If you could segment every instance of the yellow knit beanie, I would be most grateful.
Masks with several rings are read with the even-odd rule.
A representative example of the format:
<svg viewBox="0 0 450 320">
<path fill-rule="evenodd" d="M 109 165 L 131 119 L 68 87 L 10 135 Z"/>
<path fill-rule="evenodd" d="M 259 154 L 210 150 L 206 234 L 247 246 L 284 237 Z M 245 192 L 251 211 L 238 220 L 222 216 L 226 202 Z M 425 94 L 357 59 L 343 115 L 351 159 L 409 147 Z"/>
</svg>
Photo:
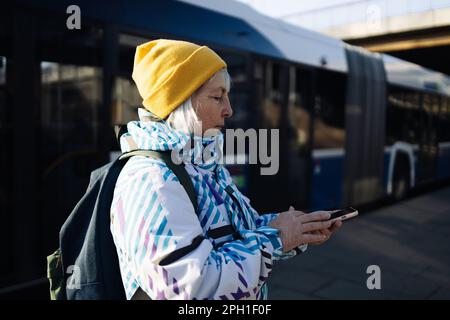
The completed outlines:
<svg viewBox="0 0 450 320">
<path fill-rule="evenodd" d="M 132 77 L 136 84 L 143 101 L 144 107 L 160 118 L 164 119 L 175 109 L 188 98 L 207 80 L 215 73 L 221 69 L 226 67 L 226 63 L 212 50 L 205 46 L 200 46 L 189 42 L 163 39 L 159 39 L 137 46 L 135 55 L 133 72 Z"/>
</svg>

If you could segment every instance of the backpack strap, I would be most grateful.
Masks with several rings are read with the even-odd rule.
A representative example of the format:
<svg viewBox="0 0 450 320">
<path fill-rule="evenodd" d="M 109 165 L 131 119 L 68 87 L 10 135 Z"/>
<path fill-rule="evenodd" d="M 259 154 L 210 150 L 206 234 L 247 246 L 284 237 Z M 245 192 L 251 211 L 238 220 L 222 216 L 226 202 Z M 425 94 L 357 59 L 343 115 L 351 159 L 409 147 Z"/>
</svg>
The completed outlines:
<svg viewBox="0 0 450 320">
<path fill-rule="evenodd" d="M 197 199 L 194 187 L 192 181 L 183 164 L 176 164 L 172 161 L 171 156 L 171 151 L 138 150 L 134 150 L 129 152 L 123 153 L 119 158 L 119 160 L 126 159 L 135 156 L 141 156 L 148 157 L 159 160 L 163 161 L 176 176 L 181 184 L 184 188 L 187 193 L 197 215 L 199 214 L 198 207 Z"/>
</svg>

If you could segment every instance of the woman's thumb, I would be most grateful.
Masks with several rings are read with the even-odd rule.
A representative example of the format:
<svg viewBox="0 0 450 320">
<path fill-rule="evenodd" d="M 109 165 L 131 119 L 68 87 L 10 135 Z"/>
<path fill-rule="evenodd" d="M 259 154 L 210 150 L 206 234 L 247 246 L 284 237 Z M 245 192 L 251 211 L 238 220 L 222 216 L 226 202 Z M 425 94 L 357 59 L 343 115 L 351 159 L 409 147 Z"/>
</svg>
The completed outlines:
<svg viewBox="0 0 450 320">
<path fill-rule="evenodd" d="M 294 211 L 295 210 L 293 206 L 290 206 L 288 211 Z"/>
</svg>

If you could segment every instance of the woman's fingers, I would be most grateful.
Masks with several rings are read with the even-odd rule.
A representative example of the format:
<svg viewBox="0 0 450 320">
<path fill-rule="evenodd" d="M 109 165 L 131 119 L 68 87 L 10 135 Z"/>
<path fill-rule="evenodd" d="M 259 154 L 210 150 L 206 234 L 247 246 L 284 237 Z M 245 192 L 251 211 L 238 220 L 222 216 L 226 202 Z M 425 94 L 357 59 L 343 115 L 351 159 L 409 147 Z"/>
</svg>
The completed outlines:
<svg viewBox="0 0 450 320">
<path fill-rule="evenodd" d="M 320 221 L 318 222 L 314 222 L 304 223 L 303 226 L 303 231 L 305 232 L 309 232 L 319 230 L 327 229 L 331 227 L 332 221 Z"/>
<path fill-rule="evenodd" d="M 308 243 L 321 242 L 325 240 L 326 240 L 326 236 L 322 234 L 304 234 L 303 237 L 304 243 Z"/>
<path fill-rule="evenodd" d="M 319 221 L 328 220 L 330 217 L 330 213 L 328 212 L 322 211 L 318 211 L 313 213 L 305 214 L 298 217 L 303 221 L 301 222 L 305 223 L 315 221 Z"/>
<path fill-rule="evenodd" d="M 297 211 L 293 206 L 290 206 L 288 211 L 280 213 L 270 224 L 270 226 L 281 230 L 281 235 L 283 246 L 283 251 L 286 252 L 302 244 L 321 244 L 328 240 L 334 231 L 341 227 L 342 223 L 339 219 L 330 219 L 330 213 L 335 211 L 318 211 L 307 214 L 301 211 Z"/>
<path fill-rule="evenodd" d="M 332 225 L 330 229 L 330 231 L 331 233 L 335 231 L 341 227 L 343 223 L 342 222 L 340 219 L 337 219 Z"/>
<path fill-rule="evenodd" d="M 330 228 L 326 229 L 322 229 L 315 232 L 318 232 L 328 237 L 330 237 L 332 233 L 332 230 L 331 232 Z"/>
</svg>

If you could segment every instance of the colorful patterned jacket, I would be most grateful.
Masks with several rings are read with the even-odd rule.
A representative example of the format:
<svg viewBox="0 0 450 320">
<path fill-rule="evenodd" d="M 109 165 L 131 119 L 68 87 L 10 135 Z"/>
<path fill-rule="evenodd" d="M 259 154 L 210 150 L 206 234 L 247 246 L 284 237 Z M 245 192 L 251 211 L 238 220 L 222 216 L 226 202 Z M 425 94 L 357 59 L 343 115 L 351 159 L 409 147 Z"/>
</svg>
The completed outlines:
<svg viewBox="0 0 450 320">
<path fill-rule="evenodd" d="M 214 158 L 204 162 L 196 160 L 184 165 L 193 183 L 196 193 L 199 208 L 197 214 L 187 194 L 176 177 L 163 162 L 149 158 L 137 156 L 130 159 L 121 172 L 116 185 L 111 210 L 111 230 L 118 253 L 122 279 L 127 298 L 130 299 L 139 287 L 147 293 L 151 299 L 267 299 L 267 282 L 274 260 L 289 258 L 306 249 L 302 246 L 287 253 L 282 253 L 282 245 L 277 229 L 267 226 L 278 214 L 259 215 L 251 206 L 250 201 L 235 186 L 227 169 Z M 189 136 L 171 129 L 165 122 L 134 121 L 127 124 L 128 132 L 121 137 L 121 147 L 123 152 L 136 148 L 150 150 L 171 150 L 184 147 L 189 140 Z M 208 231 L 231 225 L 237 233 L 214 238 L 214 232 Z M 209 139 L 203 138 L 200 142 L 201 146 L 221 146 L 224 138 L 220 135 Z M 173 253 L 183 251 L 182 247 L 190 249 L 177 259 L 170 259 Z M 141 119 L 146 116 L 145 111 L 140 110 Z M 233 196 L 226 192 L 227 187 Z"/>
</svg>

